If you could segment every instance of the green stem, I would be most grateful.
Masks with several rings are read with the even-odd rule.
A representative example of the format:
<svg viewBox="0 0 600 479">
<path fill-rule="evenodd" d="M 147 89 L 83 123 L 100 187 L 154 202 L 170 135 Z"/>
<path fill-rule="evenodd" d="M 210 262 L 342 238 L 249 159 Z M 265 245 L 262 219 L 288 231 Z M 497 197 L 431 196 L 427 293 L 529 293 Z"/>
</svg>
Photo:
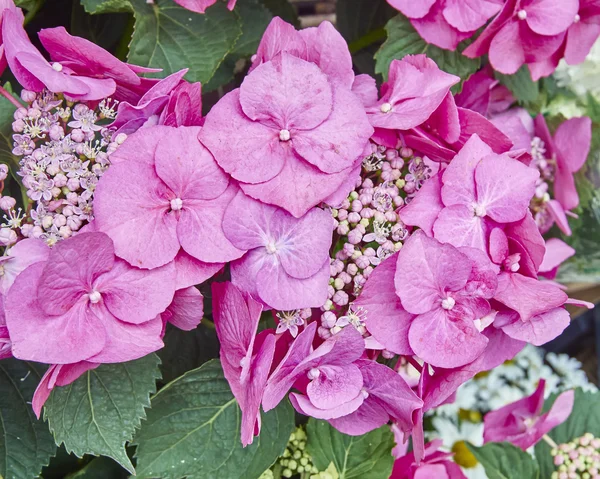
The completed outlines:
<svg viewBox="0 0 600 479">
<path fill-rule="evenodd" d="M 377 29 L 370 32 L 354 41 L 349 44 L 349 51 L 353 54 L 374 44 L 386 39 L 387 35 L 384 27 Z"/>
<path fill-rule="evenodd" d="M 558 448 L 558 446 L 555 441 L 546 434 L 541 438 L 552 448 Z"/>
</svg>

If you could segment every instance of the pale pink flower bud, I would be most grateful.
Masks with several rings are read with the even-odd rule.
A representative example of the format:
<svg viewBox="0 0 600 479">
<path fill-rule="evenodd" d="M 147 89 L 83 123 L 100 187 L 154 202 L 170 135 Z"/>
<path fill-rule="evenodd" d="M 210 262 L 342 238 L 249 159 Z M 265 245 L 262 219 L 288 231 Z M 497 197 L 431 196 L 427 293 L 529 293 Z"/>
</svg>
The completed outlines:
<svg viewBox="0 0 600 479">
<path fill-rule="evenodd" d="M 53 217 L 49 215 L 47 215 L 42 218 L 42 226 L 44 229 L 48 229 L 52 226 L 53 222 Z"/>
<path fill-rule="evenodd" d="M 32 155 L 36 161 L 40 161 L 43 160 L 46 155 L 44 153 L 41 149 L 35 149 Z"/>
<path fill-rule="evenodd" d="M 404 199 L 400 196 L 395 196 L 393 200 L 394 205 L 397 207 L 403 206 L 404 204 Z"/>
<path fill-rule="evenodd" d="M 335 261 L 331 264 L 334 266 L 335 270 L 335 272 L 331 275 L 334 276 L 343 271 L 344 269 L 344 264 L 342 261 L 338 260 L 333 260 Z"/>
<path fill-rule="evenodd" d="M 406 158 L 411 158 L 414 154 L 413 150 L 407 147 L 403 147 L 400 151 L 400 154 L 403 158 L 408 159 Z"/>
<path fill-rule="evenodd" d="M 59 228 L 59 234 L 61 237 L 65 239 L 70 237 L 71 235 L 72 237 L 72 232 L 70 228 L 67 226 L 63 226 Z"/>
<path fill-rule="evenodd" d="M 388 149 L 385 155 L 387 160 L 391 162 L 392 161 L 396 158 L 398 157 L 398 151 L 394 149 Z"/>
<path fill-rule="evenodd" d="M 118 145 L 122 145 L 127 138 L 127 135 L 124 133 L 119 133 L 119 135 L 118 133 L 114 139 L 114 142 Z"/>
<path fill-rule="evenodd" d="M 299 313 L 300 317 L 305 320 L 310 319 L 312 316 L 312 309 L 310 308 L 305 308 L 299 311 Z"/>
<path fill-rule="evenodd" d="M 373 186 L 373 182 L 370 178 L 366 178 L 362 183 L 362 187 L 365 188 L 372 188 Z"/>
<path fill-rule="evenodd" d="M 336 290 L 340 290 L 344 288 L 345 284 L 344 282 L 341 278 L 337 277 L 338 278 L 335 278 L 333 285 Z"/>
<path fill-rule="evenodd" d="M 32 91 L 26 90 L 25 89 L 21 91 L 21 95 L 20 95 L 22 100 L 27 103 L 32 103 L 36 98 L 36 93 Z"/>
<path fill-rule="evenodd" d="M 63 173 L 58 173 L 53 178 L 55 186 L 61 188 L 65 186 L 66 186 L 68 179 Z"/>
<path fill-rule="evenodd" d="M 78 204 L 78 201 L 79 195 L 73 192 L 68 192 L 66 195 L 66 200 L 70 203 L 74 205 Z"/>
<path fill-rule="evenodd" d="M 348 224 L 346 223 L 348 222 L 343 222 L 341 223 L 340 223 L 337 229 L 337 233 L 340 235 L 344 236 L 344 235 L 348 234 L 348 233 L 350 229 Z"/>
<path fill-rule="evenodd" d="M 361 216 L 365 219 L 369 219 L 373 217 L 375 213 L 373 209 L 369 208 L 364 208 L 361 212 Z"/>
<path fill-rule="evenodd" d="M 12 124 L 12 129 L 14 132 L 19 133 L 23 132 L 25 125 L 24 121 L 19 119 L 20 120 L 15 120 Z"/>
<path fill-rule="evenodd" d="M 361 217 L 359 213 L 355 212 L 351 212 L 348 216 L 348 220 L 351 224 L 355 224 L 359 222 L 361 219 Z"/>
<path fill-rule="evenodd" d="M 0 181 L 4 181 L 7 178 L 9 169 L 8 170 L 8 166 L 5 164 L 0 164 Z"/>
<path fill-rule="evenodd" d="M 370 265 L 370 261 L 368 256 L 363 255 L 357 258 L 356 258 L 355 262 L 358 268 L 363 269 Z"/>
<path fill-rule="evenodd" d="M 346 272 L 341 272 L 338 276 L 338 278 L 342 279 L 342 280 L 345 284 L 349 284 L 352 280 L 352 277 Z"/>
<path fill-rule="evenodd" d="M 364 278 L 367 279 L 368 279 L 371 273 L 372 273 L 374 269 L 372 266 L 368 266 L 364 269 L 363 274 Z"/>
<path fill-rule="evenodd" d="M 80 183 L 78 179 L 74 178 L 69 178 L 67 182 L 66 187 L 71 191 L 75 191 L 80 188 Z"/>
<path fill-rule="evenodd" d="M 59 125 L 55 124 L 51 126 L 49 131 L 49 135 L 51 139 L 56 141 L 60 140 L 65 137 L 64 136 L 64 132 L 63 128 Z"/>
<path fill-rule="evenodd" d="M 16 200 L 13 198 L 9 196 L 4 196 L 0 198 L 0 209 L 7 211 L 11 210 L 16 204 Z"/>
<path fill-rule="evenodd" d="M 391 359 L 396 355 L 392 352 L 387 350 L 383 350 L 382 352 L 382 356 L 386 359 Z"/>
<path fill-rule="evenodd" d="M 0 228 L 0 244 L 4 245 L 5 246 L 9 246 L 17 242 L 17 235 L 15 231 L 9 228 L 3 227 L 4 228 Z"/>
<path fill-rule="evenodd" d="M 66 225 L 67 221 L 67 219 L 64 215 L 60 214 L 59 214 L 55 216 L 53 222 L 55 226 L 59 228 Z"/>
<path fill-rule="evenodd" d="M 399 157 L 396 158 L 390 162 L 392 168 L 400 170 L 403 168 L 405 163 L 403 159 Z"/>
<path fill-rule="evenodd" d="M 76 216 L 69 216 L 67 219 L 67 226 L 73 231 L 78 231 L 82 224 L 82 221 Z"/>
<path fill-rule="evenodd" d="M 42 228 L 39 226 L 34 226 L 34 227 L 31 233 L 30 237 L 36 238 L 36 239 L 41 237 L 41 236 L 44 232 Z"/>
<path fill-rule="evenodd" d="M 347 305 L 349 300 L 348 295 L 346 292 L 342 291 L 337 291 L 332 299 L 335 304 L 339 306 L 343 306 Z"/>
<path fill-rule="evenodd" d="M 348 215 L 348 211 L 345 209 L 342 209 L 338 210 L 338 215 L 337 217 L 339 221 L 343 221 L 347 219 Z"/>
<path fill-rule="evenodd" d="M 328 339 L 330 336 L 331 338 L 331 333 L 329 329 L 323 327 L 319 327 L 318 329 L 318 333 L 321 338 L 324 339 Z"/>
<path fill-rule="evenodd" d="M 23 108 L 18 108 L 20 109 L 17 109 L 13 115 L 13 116 L 15 120 L 25 119 L 27 116 L 27 109 Z"/>
<path fill-rule="evenodd" d="M 385 216 L 382 212 L 378 211 L 375 211 L 374 214 L 374 220 L 380 223 L 384 223 L 386 220 Z"/>
<path fill-rule="evenodd" d="M 333 327 L 336 323 L 337 319 L 336 315 L 332 312 L 331 311 L 327 311 L 322 314 L 321 318 L 321 322 L 324 327 L 329 329 Z"/>
<path fill-rule="evenodd" d="M 357 274 L 358 270 L 357 264 L 351 263 L 347 266 L 346 270 L 349 274 L 353 276 Z"/>
<path fill-rule="evenodd" d="M 328 299 L 330 299 L 334 296 L 335 292 L 335 288 L 330 284 L 329 286 L 328 284 Z"/>
<path fill-rule="evenodd" d="M 34 227 L 34 226 L 30 224 L 26 224 L 22 226 L 21 226 L 20 230 L 22 235 L 25 237 L 31 237 L 33 233 Z"/>
<path fill-rule="evenodd" d="M 353 201 L 351 205 L 351 208 L 353 212 L 359 212 L 361 211 L 363 207 L 363 203 L 358 199 Z"/>
<path fill-rule="evenodd" d="M 389 211 L 385 213 L 385 217 L 388 222 L 396 222 L 398 218 L 396 213 L 393 211 Z"/>
<path fill-rule="evenodd" d="M 76 129 L 71 132 L 71 139 L 75 142 L 80 143 L 84 141 L 85 137 L 83 131 L 79 129 Z"/>
<path fill-rule="evenodd" d="M 51 189 L 52 195 L 53 197 L 57 198 L 62 192 L 61 188 L 55 186 Z"/>
<path fill-rule="evenodd" d="M 343 249 L 344 251 L 348 256 L 349 257 L 355 253 L 355 246 L 347 243 L 345 245 L 344 243 Z"/>
<path fill-rule="evenodd" d="M 340 206 L 340 209 L 346 209 L 346 210 L 350 208 L 350 202 L 348 198 L 345 198 Z"/>
<path fill-rule="evenodd" d="M 353 245 L 358 244 L 362 241 L 363 237 L 363 233 L 357 228 L 352 230 L 348 233 L 348 242 Z"/>
</svg>

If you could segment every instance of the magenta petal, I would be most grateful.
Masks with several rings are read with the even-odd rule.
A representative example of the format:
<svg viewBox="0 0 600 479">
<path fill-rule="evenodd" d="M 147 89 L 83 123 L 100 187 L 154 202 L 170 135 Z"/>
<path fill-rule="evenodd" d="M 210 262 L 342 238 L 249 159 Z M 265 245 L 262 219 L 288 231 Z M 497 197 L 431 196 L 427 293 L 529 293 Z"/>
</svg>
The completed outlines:
<svg viewBox="0 0 600 479">
<path fill-rule="evenodd" d="M 579 171 L 585 163 L 589 154 L 592 135 L 592 123 L 590 118 L 586 117 L 570 119 L 562 123 L 556 131 L 554 139 L 556 148 L 558 151 L 559 157 L 558 161 L 573 173 Z"/>
<path fill-rule="evenodd" d="M 139 324 L 153 319 L 168 308 L 173 298 L 175 282 L 175 267 L 173 263 L 149 271 L 136 268 L 121 260 L 117 260 L 111 270 L 99 276 L 93 285 L 93 289 L 101 293 L 106 308 L 118 319 L 128 323 Z"/>
<path fill-rule="evenodd" d="M 365 323 L 368 330 L 378 342 L 382 344 L 388 350 L 401 355 L 414 355 L 408 340 L 408 332 L 413 316 L 404 309 L 393 285 L 396 268 L 397 255 L 394 255 L 381 263 L 372 273 L 363 288 L 360 294 L 353 304 L 362 308 L 366 313 Z"/>
<path fill-rule="evenodd" d="M 200 284 L 207 280 L 217 273 L 225 265 L 220 263 L 206 263 L 193 258 L 181 249 L 174 260 L 176 273 L 175 288 L 177 290 Z"/>
<path fill-rule="evenodd" d="M 404 308 L 409 312 L 415 314 L 425 313 L 438 306 L 440 295 L 447 291 L 457 291 L 464 287 L 470 275 L 472 266 L 470 259 L 450 245 L 440 243 L 435 239 L 427 237 L 424 233 L 416 231 L 405 243 L 398 256 L 395 277 L 395 287 Z"/>
<path fill-rule="evenodd" d="M 104 326 L 106 333 L 106 343 L 99 353 L 87 359 L 90 361 L 100 363 L 116 363 L 130 361 L 140 358 L 158 350 L 164 346 L 162 339 L 163 323 L 160 316 L 141 324 L 133 324 L 121 321 L 114 317 L 102 303 L 93 307 L 93 313 Z"/>
<path fill-rule="evenodd" d="M 565 60 L 570 65 L 575 65 L 583 62 L 587 56 L 595 42 L 600 35 L 600 23 L 580 21 L 579 23 L 575 23 L 570 26 L 567 33 L 567 39 L 565 53 Z"/>
<path fill-rule="evenodd" d="M 349 402 L 360 394 L 363 386 L 363 377 L 358 367 L 352 363 L 344 366 L 330 365 L 325 365 L 318 368 L 319 372 L 319 376 L 308 384 L 307 389 L 307 395 L 314 406 L 321 409 L 327 409 L 335 407 L 341 403 Z"/>
<path fill-rule="evenodd" d="M 89 358 L 103 349 L 107 340 L 105 330 L 102 324 L 89 310 L 86 301 L 82 299 L 62 314 L 51 316 L 44 312 L 36 296 L 44 267 L 44 263 L 36 263 L 28 268 L 19 275 L 10 290 L 5 304 L 6 321 L 11 337 L 13 355 L 20 359 L 53 364 L 75 363 Z"/>
<path fill-rule="evenodd" d="M 489 231 L 491 226 L 488 220 L 474 215 L 472 209 L 463 205 L 453 205 L 442 210 L 439 215 L 434 225 L 434 237 L 441 242 L 452 244 L 456 247 L 467 246 L 479 249 L 483 251 L 487 251 Z"/>
<path fill-rule="evenodd" d="M 546 434 L 552 430 L 552 429 L 566 421 L 570 416 L 573 409 L 575 398 L 575 390 L 567 390 L 557 396 L 549 411 L 540 418 L 540 422 L 544 423 L 543 430 L 538 432 Z"/>
<path fill-rule="evenodd" d="M 352 87 L 352 92 L 357 96 L 358 96 L 365 107 L 373 106 L 378 101 L 378 94 L 376 80 L 368 74 L 362 74 L 355 77 Z"/>
<path fill-rule="evenodd" d="M 27 238 L 18 242 L 6 251 L 5 260 L 2 265 L 3 273 L 0 277 L 0 294 L 6 295 L 18 275 L 30 265 L 41 261 L 45 261 L 48 257 L 50 250 L 45 241 L 41 239 Z"/>
<path fill-rule="evenodd" d="M 488 342 L 487 338 L 476 329 L 472 321 L 455 319 L 451 318 L 440 308 L 427 313 L 416 316 L 411 325 L 409 332 L 409 342 L 416 355 L 434 366 L 449 368 L 459 367 L 471 362 L 482 354 Z M 468 348 L 463 347 L 468 344 Z"/>
<path fill-rule="evenodd" d="M 551 216 L 554 221 L 562 232 L 567 236 L 571 236 L 572 232 L 564 209 L 560 202 L 552 199 L 546 202 L 547 210 Z"/>
<path fill-rule="evenodd" d="M 359 408 L 351 414 L 338 418 L 329 420 L 331 425 L 344 434 L 355 436 L 360 436 L 380 427 L 389 422 L 390 418 L 387 412 L 377 401 L 367 398 Z"/>
<path fill-rule="evenodd" d="M 352 166 L 356 159 L 360 156 L 373 132 L 372 128 L 364 111 L 364 107 L 356 96 L 344 88 L 336 87 L 333 91 L 333 109 L 330 116 L 316 128 L 309 130 L 299 130 L 292 133 L 291 139 L 292 147 L 298 155 L 325 173 L 337 173 Z"/>
<path fill-rule="evenodd" d="M 95 192 L 94 203 L 94 211 L 97 228 L 107 234 L 113 240 L 116 254 L 136 267 L 153 268 L 163 265 L 173 260 L 180 248 L 176 233 L 177 219 L 174 213 L 169 211 L 172 194 L 166 186 L 156 175 L 152 166 L 132 161 L 127 161 L 110 167 L 99 182 Z"/>
<path fill-rule="evenodd" d="M 421 18 L 425 16 L 436 2 L 436 0 L 425 0 L 417 2 L 413 0 L 388 0 L 389 4 L 401 12 L 409 18 Z"/>
<path fill-rule="evenodd" d="M 258 294 L 262 301 L 274 309 L 284 311 L 322 306 L 327 299 L 330 267 L 329 260 L 325 261 L 319 271 L 309 278 L 299 279 L 293 277 L 286 273 L 283 267 L 267 259 L 256 276 Z"/>
<path fill-rule="evenodd" d="M 507 237 L 503 230 L 499 228 L 493 228 L 490 233 L 489 244 L 489 250 L 490 258 L 493 262 L 497 264 L 501 264 L 509 255 L 509 246 Z"/>
<path fill-rule="evenodd" d="M 351 400 L 344 403 L 336 402 L 334 407 L 326 409 L 322 409 L 315 406 L 308 397 L 297 393 L 291 393 L 289 397 L 290 401 L 295 409 L 301 414 L 315 418 L 328 420 L 346 416 L 357 410 L 364 403 L 364 398 L 363 394 L 359 392 L 359 394 Z"/>
<path fill-rule="evenodd" d="M 427 121 L 426 126 L 435 132 L 437 136 L 448 143 L 454 143 L 458 141 L 461 133 L 461 128 L 459 115 L 459 111 L 455 102 L 454 97 L 450 91 L 440 105 L 432 114 Z"/>
<path fill-rule="evenodd" d="M 441 2 L 437 2 L 424 18 L 410 20 L 413 26 L 425 41 L 446 50 L 456 50 L 459 43 L 471 36 L 472 32 L 462 32 L 450 25 L 444 18 Z"/>
<path fill-rule="evenodd" d="M 283 51 L 270 61 L 259 66 L 245 78 L 240 88 L 239 99 L 242 110 L 250 120 L 257 121 L 279 129 L 296 130 L 312 130 L 325 121 L 332 111 L 333 103 L 333 95 L 331 86 L 326 75 L 315 65 L 287 53 Z"/>
<path fill-rule="evenodd" d="M 166 312 L 168 315 L 168 321 L 176 327 L 185 331 L 190 331 L 196 328 L 200 323 L 203 317 L 203 296 L 197 288 L 190 287 L 176 291 L 172 302 Z"/>
<path fill-rule="evenodd" d="M 509 240 L 510 248 L 521 254 L 521 273 L 534 277 L 537 272 L 545 254 L 545 243 L 543 238 L 531 213 L 529 211 L 521 221 L 507 225 L 504 230 Z"/>
<path fill-rule="evenodd" d="M 462 32 L 473 32 L 485 25 L 487 21 L 501 10 L 502 6 L 502 0 L 448 0 L 443 11 L 443 15 L 447 22 L 455 28 Z"/>
<path fill-rule="evenodd" d="M 566 328 L 570 323 L 570 314 L 563 308 L 556 308 L 546 312 L 532 317 L 528 320 L 524 321 L 520 319 L 510 324 L 503 326 L 502 330 L 512 338 L 530 343 L 536 346 L 541 346 L 559 336 Z"/>
<path fill-rule="evenodd" d="M 188 200 L 184 202 L 181 216 L 177 225 L 177 236 L 182 247 L 188 254 L 201 261 L 211 263 L 224 263 L 240 257 L 245 252 L 235 247 L 226 237 L 222 227 L 223 217 L 228 206 L 239 190 L 233 182 L 222 195 L 215 199 L 206 201 L 198 200 Z"/>
<path fill-rule="evenodd" d="M 522 4 L 527 14 L 526 21 L 530 28 L 535 32 L 539 34 L 548 36 L 560 34 L 565 31 L 573 24 L 573 20 L 578 12 L 579 4 L 579 0 L 530 0 Z"/>
<path fill-rule="evenodd" d="M 109 237 L 102 233 L 82 233 L 57 244 L 52 250 L 49 256 L 49 261 L 45 263 L 36 294 L 44 300 L 40 303 L 43 310 L 48 314 L 55 315 L 67 313 L 84 295 L 90 293 L 93 289 L 93 284 L 99 276 L 111 270 L 115 261 L 113 244 Z M 86 254 L 85 258 L 81 259 L 82 251 Z"/>
<path fill-rule="evenodd" d="M 555 238 L 551 238 L 546 241 L 546 251 L 539 269 L 540 273 L 548 273 L 559 267 L 562 263 L 575 254 L 575 250 L 560 239 Z"/>
<path fill-rule="evenodd" d="M 477 166 L 475 173 L 477 196 L 477 202 L 485 208 L 486 215 L 501 223 L 508 223 L 520 220 L 526 215 L 531 199 L 534 195 L 536 186 L 536 181 L 539 177 L 539 173 L 536 169 L 526 166 L 517 160 L 504 155 L 485 157 Z"/>
<path fill-rule="evenodd" d="M 425 182 L 418 192 L 412 199 L 410 203 L 399 210 L 399 215 L 404 224 L 411 226 L 417 226 L 423 230 L 428 236 L 433 236 L 433 226 L 440 212 L 444 207 L 441 199 L 442 179 L 442 175 L 438 173 Z"/>
<path fill-rule="evenodd" d="M 171 131 L 168 136 L 160 141 L 155 151 L 155 166 L 157 174 L 174 193 L 177 197 L 185 201 L 189 199 L 210 200 L 218 197 L 225 191 L 229 183 L 227 175 L 219 168 L 212 155 L 198 140 L 199 127 L 180 127 Z"/>
<path fill-rule="evenodd" d="M 262 63 L 273 59 L 279 52 L 287 52 L 299 58 L 306 58 L 307 54 L 307 48 L 306 43 L 301 36 L 295 29 L 294 26 L 286 22 L 279 17 L 274 17 L 267 27 L 263 35 L 257 50 L 256 57 L 250 70 L 252 70 Z"/>
<path fill-rule="evenodd" d="M 280 130 L 249 119 L 243 111 L 240 105 L 240 90 L 234 90 L 226 95 L 211 109 L 199 134 L 199 139 L 210 151 L 219 165 L 223 169 L 237 180 L 247 183 L 259 183 L 267 181 L 277 176 L 287 162 L 294 161 L 294 155 L 288 142 L 284 142 L 279 139 Z"/>
<path fill-rule="evenodd" d="M 459 141 L 452 146 L 458 149 L 462 147 L 472 135 L 476 134 L 484 142 L 491 147 L 494 152 L 499 154 L 508 152 L 513 146 L 513 141 L 500 129 L 496 125 L 486 118 L 478 113 L 464 108 L 458 108 L 461 132 Z M 528 144 L 527 149 L 531 146 Z"/>
<path fill-rule="evenodd" d="M 489 59 L 494 69 L 505 74 L 513 74 L 525 63 L 526 59 L 525 54 L 520 36 L 520 30 L 518 21 L 510 20 L 500 29 L 491 42 L 489 50 Z"/>
</svg>

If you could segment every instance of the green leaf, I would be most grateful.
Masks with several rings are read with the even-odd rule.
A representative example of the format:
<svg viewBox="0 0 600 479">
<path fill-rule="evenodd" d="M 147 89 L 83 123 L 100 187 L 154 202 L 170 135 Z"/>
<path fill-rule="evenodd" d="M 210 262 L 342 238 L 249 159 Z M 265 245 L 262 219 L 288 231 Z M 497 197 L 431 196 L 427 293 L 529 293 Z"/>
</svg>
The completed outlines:
<svg viewBox="0 0 600 479">
<path fill-rule="evenodd" d="M 532 80 L 529 70 L 526 66 L 522 66 L 514 75 L 505 75 L 498 72 L 495 73 L 497 80 L 511 91 L 517 100 L 522 103 L 531 103 L 536 101 L 540 93 L 539 88 L 539 83 Z"/>
<path fill-rule="evenodd" d="M 91 14 L 111 13 L 118 12 L 132 12 L 133 8 L 129 0 L 81 0 L 81 3 L 87 12 Z"/>
<path fill-rule="evenodd" d="M 33 394 L 44 372 L 43 366 L 11 358 L 0 361 L 0 477 L 7 479 L 30 479 L 38 476 L 42 469 L 49 461 L 56 451 L 56 446 L 46 424 L 42 421 L 36 419 L 31 406 Z"/>
<path fill-rule="evenodd" d="M 576 438 L 580 437 L 589 432 L 595 436 L 600 437 L 600 392 L 585 392 L 580 389 L 575 389 L 575 400 L 572 412 L 567 421 L 556 427 L 548 434 L 557 444 L 567 443 Z M 554 469 L 550 452 L 551 448 L 546 442 L 540 441 L 535 447 L 535 453 L 540 465 L 540 477 L 544 478 L 550 477 Z M 544 407 L 544 411 L 548 411 L 558 395 L 553 393 L 545 402 Z"/>
<path fill-rule="evenodd" d="M 476 458 L 478 462 L 482 464 L 489 479 L 536 479 L 540 478 L 540 472 L 537 462 L 528 453 L 509 443 L 491 443 L 487 444 L 482 447 L 468 446 L 470 450 Z M 542 476 L 545 478 L 551 476 Z"/>
<path fill-rule="evenodd" d="M 160 377 L 159 366 L 160 360 L 154 353 L 143 358 L 126 363 L 106 364 L 87 372 L 70 385 L 54 389 L 45 406 L 45 416 L 53 433 L 57 444 L 64 443 L 68 452 L 72 452 L 80 457 L 84 454 L 103 455 L 111 457 L 133 474 L 134 469 L 125 450 L 125 443 L 131 440 L 142 419 L 145 415 L 145 408 L 150 405 L 150 394 L 156 392 L 156 380 Z"/>
<path fill-rule="evenodd" d="M 98 457 L 93 459 L 82 468 L 79 471 L 66 475 L 64 479 L 126 479 L 128 476 L 127 472 L 112 459 L 105 457 Z"/>
<path fill-rule="evenodd" d="M 311 456 L 316 467 L 320 470 L 324 470 L 333 462 L 339 474 L 340 479 L 358 478 L 363 479 L 386 479 L 390 476 L 394 460 L 391 451 L 395 444 L 392 432 L 387 425 L 361 436 L 351 436 L 340 433 L 327 422 L 312 418 L 308 420 L 307 431 L 308 440 L 307 449 Z"/>
<path fill-rule="evenodd" d="M 143 66 L 163 69 L 159 76 L 163 77 L 185 68 L 189 68 L 186 79 L 192 82 L 208 83 L 228 54 L 233 51 L 237 40 L 242 35 L 241 22 L 237 13 L 228 11 L 224 2 L 218 2 L 207 10 L 205 14 L 198 14 L 180 7 L 171 0 L 156 0 L 154 4 L 149 4 L 144 0 L 131 0 L 136 21 L 128 58 L 129 62 Z"/>
<path fill-rule="evenodd" d="M 397 15 L 388 22 L 385 28 L 387 32 L 387 39 L 375 56 L 376 60 L 376 73 L 381 73 L 386 80 L 391 62 L 395 59 L 402 59 L 405 55 L 420 54 L 425 54 L 437 63 L 440 69 L 449 73 L 456 75 L 465 80 L 479 69 L 481 63 L 481 59 L 471 59 L 462 55 L 462 51 L 468 46 L 468 41 L 462 42 L 456 51 L 444 50 L 425 42 L 411 24 L 409 20 L 402 15 Z"/>
<path fill-rule="evenodd" d="M 218 360 L 212 360 L 176 379 L 159 391 L 152 399 L 152 406 L 148 413 L 148 417 L 135 437 L 138 479 L 154 478 L 169 479 L 256 479 L 283 453 L 294 426 L 293 410 L 286 400 L 274 410 L 262 415 L 261 433 L 250 446 L 243 448 L 240 441 L 240 430 L 241 412 L 231 392 Z"/>
<path fill-rule="evenodd" d="M 262 4 L 271 12 L 272 16 L 277 16 L 281 18 L 287 22 L 292 24 L 299 29 L 300 25 L 300 22 L 295 10 L 291 3 L 287 0 L 261 0 Z"/>
<path fill-rule="evenodd" d="M 594 95 L 589 92 L 587 94 L 587 115 L 591 118 L 594 123 L 600 123 L 600 104 Z"/>
</svg>

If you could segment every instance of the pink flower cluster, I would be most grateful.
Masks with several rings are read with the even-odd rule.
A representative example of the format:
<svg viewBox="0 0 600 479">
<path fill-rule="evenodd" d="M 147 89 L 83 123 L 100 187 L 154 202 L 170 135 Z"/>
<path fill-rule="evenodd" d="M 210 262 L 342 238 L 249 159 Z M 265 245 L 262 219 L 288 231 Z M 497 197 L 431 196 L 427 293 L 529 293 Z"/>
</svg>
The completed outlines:
<svg viewBox="0 0 600 479">
<path fill-rule="evenodd" d="M 413 436 L 414 453 L 406 462 L 410 471 L 424 459 L 435 470 L 453 470 L 445 454 L 424 447 L 422 414 L 448 401 L 462 382 L 513 357 L 528 342 L 539 345 L 557 336 L 568 325 L 567 296 L 556 284 L 538 279 L 547 249 L 530 208 L 538 189 L 541 167 L 490 119 L 490 100 L 471 99 L 473 104 L 488 104 L 484 112 L 460 105 L 449 89 L 461 79 L 444 72 L 423 54 L 392 62 L 389 79 L 378 92 L 373 78 L 354 75 L 348 46 L 330 23 L 299 31 L 276 17 L 267 29 L 242 86 L 224 95 L 202 119 L 200 85 L 186 83 L 183 70 L 159 81 L 140 78 L 142 68 L 125 64 L 93 44 L 55 28 L 39 34 L 54 63 L 47 62 L 24 34 L 20 10 L 11 7 L 3 11 L 4 52 L 29 104 L 15 116 L 15 144 L 31 201 L 19 240 L 2 257 L 0 280 L 0 354 L 51 364 L 32 401 L 37 415 L 54 386 L 66 385 L 98 364 L 131 361 L 161 348 L 166 322 L 185 330 L 196 328 L 203 316 L 203 298 L 196 286 L 212 279 L 213 311 L 224 373 L 242 410 L 241 442 L 247 446 L 260 431 L 260 406 L 267 412 L 288 396 L 297 412 L 326 420 L 343 433 L 359 435 L 391 422 L 396 431 Z M 560 164 L 553 173 L 555 196 L 569 209 L 574 206 L 572 194 L 559 195 L 582 160 L 564 147 L 570 129 L 543 138 Z M 99 159 L 88 155 L 86 147 L 103 128 L 111 134 Z M 450 19 L 462 15 L 460 1 L 436 3 Z M 258 331 L 262 312 L 271 309 L 278 328 Z M 86 200 L 86 218 L 75 207 L 74 198 Z M 419 372 L 418 382 L 404 374 L 408 364 Z M 96 109 L 110 111 L 98 126 Z M 502 6 L 489 0 L 490 16 Z M 221 270 L 230 281 L 213 281 Z"/>
<path fill-rule="evenodd" d="M 505 74 L 513 74 L 523 65 L 527 65 L 534 80 L 552 74 L 562 57 L 570 64 L 581 63 L 600 34 L 600 6 L 596 0 L 427 0 L 416 2 L 409 0 L 387 0 L 390 4 L 410 19 L 411 23 L 424 40 L 443 49 L 456 50 L 460 42 L 473 36 L 480 27 L 486 27 L 475 41 L 464 50 L 463 55 L 474 58 L 487 54 L 494 69 Z"/>
</svg>

